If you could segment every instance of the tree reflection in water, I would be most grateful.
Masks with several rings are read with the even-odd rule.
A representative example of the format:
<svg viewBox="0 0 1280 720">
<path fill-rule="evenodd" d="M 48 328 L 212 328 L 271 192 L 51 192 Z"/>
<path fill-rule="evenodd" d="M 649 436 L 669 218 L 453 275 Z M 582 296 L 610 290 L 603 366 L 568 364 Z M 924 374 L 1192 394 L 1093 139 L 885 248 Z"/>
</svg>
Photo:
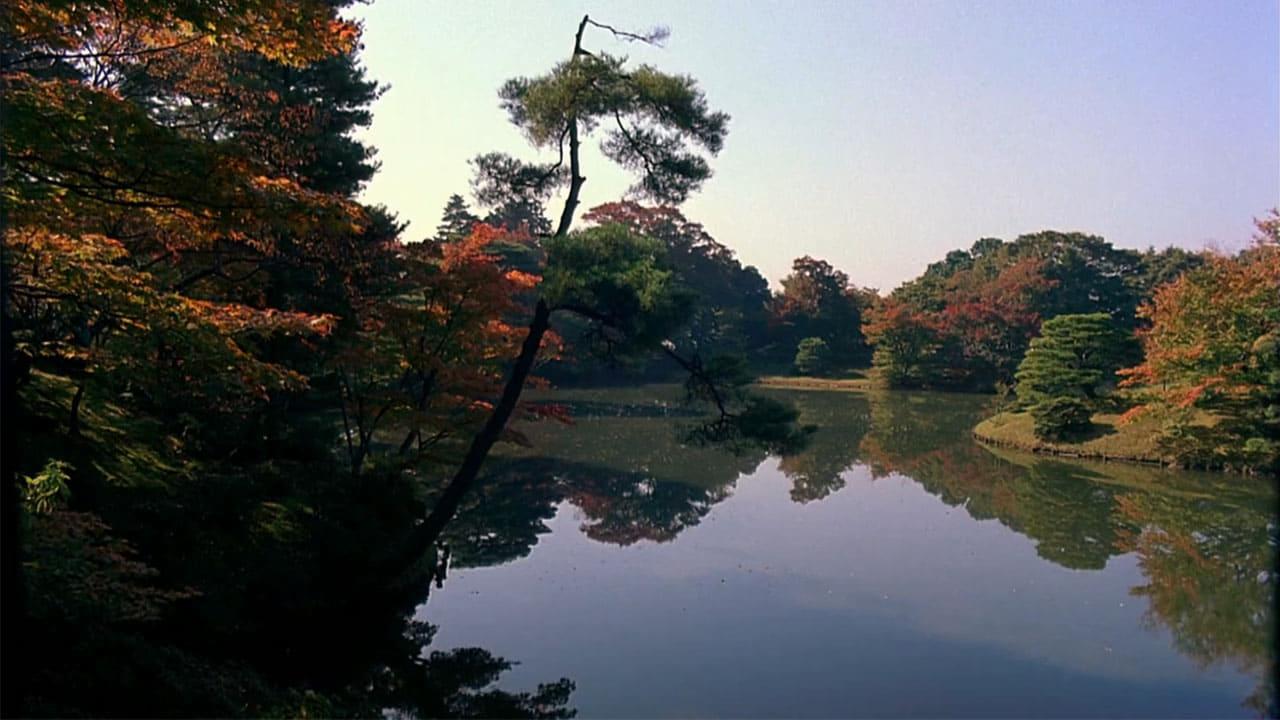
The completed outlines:
<svg viewBox="0 0 1280 720">
<path fill-rule="evenodd" d="M 1097 571 L 1121 554 L 1135 554 L 1145 582 L 1131 592 L 1146 599 L 1149 627 L 1169 629 L 1176 649 L 1201 665 L 1228 664 L 1260 680 L 1244 704 L 1261 713 L 1275 713 L 1272 646 L 1277 531 L 1273 513 L 1274 489 L 1246 478 L 1179 472 L 1137 466 L 1064 461 L 982 448 L 968 431 L 985 410 L 986 398 L 915 393 L 792 393 L 788 398 L 802 410 L 801 422 L 820 426 L 804 452 L 779 460 L 779 470 L 791 481 L 790 498 L 799 503 L 818 502 L 843 488 L 854 468 L 863 467 L 871 481 L 891 475 L 910 478 L 943 502 L 979 519 L 993 519 L 1034 541 L 1041 559 L 1072 570 Z M 564 433 L 535 433 L 536 451 L 495 463 L 483 487 L 447 534 L 458 567 L 493 565 L 527 556 L 563 502 L 583 513 L 581 532 L 594 541 L 624 546 L 640 542 L 669 542 L 700 522 L 766 459 L 761 455 L 741 457 L 679 445 L 673 430 L 678 419 L 647 395 L 610 403 L 595 395 L 578 425 Z"/>
</svg>

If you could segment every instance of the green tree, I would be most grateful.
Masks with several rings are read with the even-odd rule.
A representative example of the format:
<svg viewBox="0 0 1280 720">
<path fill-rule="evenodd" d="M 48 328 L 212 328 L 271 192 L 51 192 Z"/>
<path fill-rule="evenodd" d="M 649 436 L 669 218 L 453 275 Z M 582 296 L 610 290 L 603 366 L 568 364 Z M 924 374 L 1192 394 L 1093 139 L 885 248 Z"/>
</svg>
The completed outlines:
<svg viewBox="0 0 1280 720">
<path fill-rule="evenodd" d="M 1115 372 L 1129 363 L 1133 356 L 1134 343 L 1127 333 L 1116 327 L 1116 321 L 1105 312 L 1079 315 L 1061 315 L 1044 321 L 1041 327 L 1041 336 L 1033 340 L 1016 374 L 1018 396 L 1021 402 L 1030 405 L 1052 398 L 1073 397 L 1093 402 L 1115 383 Z"/>
<path fill-rule="evenodd" d="M 516 197 L 495 207 L 485 216 L 484 223 L 503 228 L 511 232 L 524 232 L 536 237 L 550 235 L 552 228 L 550 221 L 546 218 L 543 204 L 536 199 Z"/>
<path fill-rule="evenodd" d="M 662 202 L 681 202 L 711 175 L 709 164 L 693 147 L 714 155 L 722 148 L 729 116 L 711 110 L 693 78 L 666 74 L 646 65 L 628 70 L 624 59 L 586 50 L 581 42 L 588 26 L 604 29 L 619 37 L 654 42 L 661 33 L 627 34 L 584 17 L 578 27 L 571 56 L 544 76 L 508 80 L 499 92 L 510 119 L 537 148 L 555 147 L 560 158 L 553 164 L 532 164 L 495 152 L 473 160 L 477 175 L 472 187 L 481 203 L 493 206 L 513 198 L 545 198 L 556 187 L 567 184 L 565 201 L 554 235 L 548 241 L 544 279 L 529 328 L 501 395 L 481 429 L 474 435 L 461 464 L 427 516 L 400 548 L 396 565 L 407 567 L 426 552 L 452 519 L 513 414 L 556 313 L 572 314 L 591 322 L 590 336 L 609 352 L 660 349 L 689 373 L 688 396 L 713 406 L 712 416 L 692 438 L 717 442 L 757 442 L 776 449 L 791 446 L 802 433 L 793 425 L 799 413 L 774 401 L 749 395 L 739 365 L 681 356 L 667 338 L 688 312 L 689 295 L 676 284 L 660 243 L 635 235 L 622 226 L 605 226 L 571 234 L 570 230 L 584 182 L 580 155 L 582 138 L 611 120 L 616 128 L 607 132 L 602 147 L 605 156 L 640 176 L 631 192 Z"/>
<path fill-rule="evenodd" d="M 722 351 L 745 351 L 761 347 L 767 340 L 767 304 L 770 298 L 767 282 L 753 266 L 743 266 L 731 249 L 715 239 L 698 223 L 688 220 L 677 208 L 666 206 L 648 207 L 634 202 L 624 201 L 597 206 L 584 215 L 584 220 L 602 224 L 613 222 L 624 224 L 639 234 L 656 239 L 665 244 L 667 258 L 682 285 L 698 296 L 692 315 L 677 337 L 671 338 L 682 351 L 716 348 Z"/>
<path fill-rule="evenodd" d="M 449 242 L 468 235 L 474 226 L 480 219 L 471 212 L 465 200 L 461 195 L 453 194 L 449 198 L 443 211 L 441 222 L 437 227 L 433 241 L 440 243 Z"/>
<path fill-rule="evenodd" d="M 1203 252 L 1193 252 L 1177 247 L 1169 247 L 1159 251 L 1149 248 L 1141 254 L 1141 274 L 1135 279 L 1140 295 L 1145 299 L 1150 299 L 1157 288 L 1172 282 L 1188 271 L 1193 270 L 1205 264 L 1208 255 Z"/>
<path fill-rule="evenodd" d="M 552 229 L 550 221 L 546 217 L 543 203 L 536 198 L 516 197 L 493 208 L 484 218 L 484 223 L 507 231 L 507 239 L 495 246 L 504 267 L 532 274 L 540 274 L 546 258 L 541 239 L 549 235 Z"/>
<path fill-rule="evenodd" d="M 1089 405 L 1079 398 L 1070 396 L 1056 396 L 1043 398 L 1029 409 L 1033 419 L 1033 431 L 1036 437 L 1053 441 L 1067 441 L 1080 437 L 1091 427 L 1092 410 Z"/>
<path fill-rule="evenodd" d="M 800 341 L 794 360 L 794 366 L 797 372 L 803 375 L 821 376 L 829 371 L 831 363 L 831 354 L 829 346 L 822 338 L 810 337 Z"/>
</svg>

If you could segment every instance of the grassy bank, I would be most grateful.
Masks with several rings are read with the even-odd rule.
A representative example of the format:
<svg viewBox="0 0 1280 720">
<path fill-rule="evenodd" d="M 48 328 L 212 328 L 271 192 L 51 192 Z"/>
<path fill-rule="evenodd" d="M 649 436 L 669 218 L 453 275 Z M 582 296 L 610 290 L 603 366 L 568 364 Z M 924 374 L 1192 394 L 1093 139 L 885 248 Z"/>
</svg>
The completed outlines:
<svg viewBox="0 0 1280 720">
<path fill-rule="evenodd" d="M 981 422 L 974 428 L 973 435 L 980 441 L 994 446 L 1014 448 L 1038 453 L 1113 461 L 1124 461 L 1157 464 L 1171 464 L 1174 460 L 1159 448 L 1160 422 L 1153 418 L 1143 418 L 1125 425 L 1118 424 L 1119 414 L 1097 413 L 1092 418 L 1094 428 L 1078 442 L 1050 442 L 1036 437 L 1033 430 L 1034 422 L 1030 414 L 1025 412 L 1003 412 Z"/>
<path fill-rule="evenodd" d="M 875 388 L 875 381 L 868 377 L 831 378 L 800 376 L 764 376 L 756 380 L 756 385 L 771 388 L 813 390 L 854 391 L 866 391 Z"/>
</svg>

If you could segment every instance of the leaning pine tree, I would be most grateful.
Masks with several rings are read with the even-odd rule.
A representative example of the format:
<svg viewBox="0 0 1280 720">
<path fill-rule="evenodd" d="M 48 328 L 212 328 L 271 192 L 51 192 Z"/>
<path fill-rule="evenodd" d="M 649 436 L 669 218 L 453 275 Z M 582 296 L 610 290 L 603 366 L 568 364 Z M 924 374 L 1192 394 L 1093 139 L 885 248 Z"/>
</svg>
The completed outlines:
<svg viewBox="0 0 1280 720">
<path fill-rule="evenodd" d="M 745 392 L 748 381 L 740 363 L 680 355 L 668 338 L 689 315 L 691 300 L 666 264 L 663 245 L 618 226 L 603 226 L 576 233 L 570 231 L 585 181 L 580 155 L 583 138 L 597 132 L 603 134 L 601 149 L 606 157 L 638 176 L 631 194 L 662 203 L 680 204 L 712 174 L 706 156 L 718 154 L 727 133 L 728 115 L 711 110 L 693 78 L 663 73 L 649 66 L 627 67 L 625 59 L 585 49 L 581 40 L 588 26 L 605 30 L 618 39 L 656 44 L 666 35 L 665 29 L 635 35 L 583 17 L 578 27 L 571 56 L 543 76 L 508 80 L 499 91 L 503 108 L 536 149 L 555 151 L 555 163 L 533 164 L 499 153 L 482 154 L 473 161 L 477 175 L 472 187 L 478 201 L 490 207 L 521 200 L 541 202 L 563 187 L 567 191 L 555 230 L 546 243 L 546 267 L 529 328 L 502 393 L 482 428 L 475 435 L 461 464 L 432 509 L 403 547 L 398 560 L 406 566 L 426 552 L 451 520 L 512 415 L 555 315 L 569 313 L 590 323 L 590 336 L 607 352 L 662 351 L 688 372 L 688 398 L 711 405 L 712 413 L 689 437 L 703 441 L 758 444 L 781 451 L 803 438 L 794 409 Z"/>
</svg>

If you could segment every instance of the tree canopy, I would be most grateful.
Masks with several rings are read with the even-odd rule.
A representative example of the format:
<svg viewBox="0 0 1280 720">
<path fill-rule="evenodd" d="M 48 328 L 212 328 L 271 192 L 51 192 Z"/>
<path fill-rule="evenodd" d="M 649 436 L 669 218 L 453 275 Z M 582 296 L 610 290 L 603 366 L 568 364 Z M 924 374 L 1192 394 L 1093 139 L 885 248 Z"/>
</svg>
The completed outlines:
<svg viewBox="0 0 1280 720">
<path fill-rule="evenodd" d="M 1259 223 L 1254 245 L 1235 256 L 1210 256 L 1205 263 L 1157 289 L 1150 302 L 1141 307 L 1141 315 L 1151 326 L 1140 335 L 1144 351 L 1143 362 L 1125 371 L 1125 384 L 1148 392 L 1147 399 L 1128 413 L 1130 418 L 1152 411 L 1173 415 L 1169 440 L 1177 452 L 1197 464 L 1225 464 L 1258 469 L 1272 468 L 1280 454 L 1280 447 L 1275 440 L 1280 420 L 1280 317 L 1280 216 L 1274 211 Z M 1196 428 L 1186 423 L 1188 411 L 1199 407 L 1220 418 L 1211 428 Z"/>
</svg>

